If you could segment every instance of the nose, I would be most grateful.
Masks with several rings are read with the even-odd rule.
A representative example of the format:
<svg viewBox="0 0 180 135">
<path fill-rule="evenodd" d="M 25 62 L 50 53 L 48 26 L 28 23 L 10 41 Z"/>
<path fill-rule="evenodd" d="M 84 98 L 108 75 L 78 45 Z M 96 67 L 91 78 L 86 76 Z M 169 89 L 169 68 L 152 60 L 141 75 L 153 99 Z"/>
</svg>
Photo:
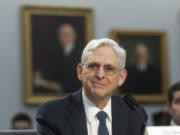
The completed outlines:
<svg viewBox="0 0 180 135">
<path fill-rule="evenodd" d="M 97 70 L 96 76 L 98 80 L 104 79 L 105 74 L 104 69 L 103 67 L 99 67 L 99 70 Z"/>
</svg>

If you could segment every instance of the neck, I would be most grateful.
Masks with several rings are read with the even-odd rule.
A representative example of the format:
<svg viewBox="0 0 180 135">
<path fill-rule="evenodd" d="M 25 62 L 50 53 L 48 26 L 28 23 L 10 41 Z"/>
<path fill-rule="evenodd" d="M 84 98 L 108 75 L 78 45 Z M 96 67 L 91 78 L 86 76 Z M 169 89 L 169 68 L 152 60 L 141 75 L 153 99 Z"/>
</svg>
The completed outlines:
<svg viewBox="0 0 180 135">
<path fill-rule="evenodd" d="M 102 100 L 104 101 L 101 100 L 97 101 L 97 100 L 94 102 L 92 101 L 98 108 L 102 110 L 108 103 L 108 102 L 110 98 L 107 100 Z"/>
<path fill-rule="evenodd" d="M 88 99 L 95 105 L 100 109 L 102 110 L 108 103 L 111 97 L 112 96 L 104 97 L 106 98 L 102 97 L 93 96 L 89 95 L 85 90 L 85 94 Z"/>
</svg>

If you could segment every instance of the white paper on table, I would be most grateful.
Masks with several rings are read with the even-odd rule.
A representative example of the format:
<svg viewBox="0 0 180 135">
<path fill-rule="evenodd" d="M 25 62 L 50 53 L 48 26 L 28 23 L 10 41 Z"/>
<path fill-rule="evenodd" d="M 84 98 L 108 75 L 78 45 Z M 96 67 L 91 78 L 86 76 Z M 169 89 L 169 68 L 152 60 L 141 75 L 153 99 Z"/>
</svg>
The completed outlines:
<svg viewBox="0 0 180 135">
<path fill-rule="evenodd" d="M 147 129 L 147 131 L 148 135 L 180 135 L 180 126 L 150 126 L 146 127 Z"/>
</svg>

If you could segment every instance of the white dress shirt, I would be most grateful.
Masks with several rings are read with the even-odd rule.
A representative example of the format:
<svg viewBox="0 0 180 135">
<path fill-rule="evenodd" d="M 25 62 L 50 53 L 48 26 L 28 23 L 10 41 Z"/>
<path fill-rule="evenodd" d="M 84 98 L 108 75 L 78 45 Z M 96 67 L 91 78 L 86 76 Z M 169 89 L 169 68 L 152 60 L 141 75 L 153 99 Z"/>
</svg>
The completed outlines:
<svg viewBox="0 0 180 135">
<path fill-rule="evenodd" d="M 172 126 L 180 126 L 180 125 L 177 125 L 172 119 L 170 122 L 171 127 Z"/>
<path fill-rule="evenodd" d="M 95 106 L 86 96 L 84 92 L 84 90 L 82 90 L 82 97 L 85 110 L 86 116 L 87 125 L 88 135 L 98 135 L 99 120 L 98 119 L 96 116 L 96 115 L 99 111 L 103 111 L 107 113 L 106 123 L 109 134 L 110 135 L 112 135 L 112 122 L 111 107 L 111 98 L 108 102 L 108 103 L 102 110 Z"/>
<path fill-rule="evenodd" d="M 72 52 L 75 46 L 74 44 L 67 44 L 69 45 L 64 45 L 63 50 L 63 52 L 65 56 L 69 56 Z"/>
</svg>

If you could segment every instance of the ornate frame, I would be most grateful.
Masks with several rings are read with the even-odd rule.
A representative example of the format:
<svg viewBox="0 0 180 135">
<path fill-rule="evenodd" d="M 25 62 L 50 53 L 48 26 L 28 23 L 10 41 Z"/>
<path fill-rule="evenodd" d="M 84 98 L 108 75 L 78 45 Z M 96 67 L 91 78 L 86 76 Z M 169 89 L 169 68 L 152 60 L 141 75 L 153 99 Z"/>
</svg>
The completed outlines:
<svg viewBox="0 0 180 135">
<path fill-rule="evenodd" d="M 25 96 L 25 103 L 30 104 L 39 104 L 44 102 L 50 100 L 60 97 L 62 97 L 66 95 L 66 93 L 54 94 L 45 94 L 47 93 L 36 94 L 33 89 L 34 89 L 33 84 L 33 74 L 34 70 L 33 68 L 35 64 L 34 62 L 34 58 L 36 58 L 34 55 L 33 49 L 35 45 L 35 42 L 34 34 L 38 32 L 38 28 L 37 26 L 37 31 L 33 32 L 33 17 L 36 16 L 40 18 L 45 16 L 46 20 L 50 22 L 53 15 L 56 20 L 61 21 L 61 19 L 69 17 L 70 23 L 74 24 L 74 25 L 78 26 L 76 21 L 73 21 L 73 18 L 75 18 L 74 20 L 79 17 L 83 18 L 83 22 L 85 34 L 82 32 L 85 36 L 84 35 L 83 40 L 86 42 L 82 45 L 84 45 L 93 38 L 94 29 L 93 22 L 93 10 L 90 8 L 67 7 L 49 6 L 42 6 L 26 5 L 22 7 L 22 16 L 23 28 L 22 26 L 23 32 L 23 38 L 24 58 L 24 76 L 25 82 L 24 80 Z M 49 26 L 47 26 L 43 28 L 45 29 Z M 38 21 L 42 23 L 39 26 L 44 22 Z M 48 31 L 47 33 L 51 32 L 52 31 Z M 82 30 L 79 30 L 79 34 L 80 32 Z M 37 44 L 36 44 L 37 47 L 39 45 Z M 41 32 L 40 37 L 42 34 Z M 53 23 L 56 24 L 56 22 Z M 70 21 L 72 20 L 73 22 Z M 40 40 L 42 39 L 41 37 Z"/>
<path fill-rule="evenodd" d="M 110 34 L 111 38 L 118 42 L 120 43 L 118 44 L 124 44 L 124 46 L 122 47 L 126 48 L 126 43 L 129 44 L 129 48 L 127 50 L 127 56 L 128 58 L 128 53 L 130 53 L 129 49 L 131 49 L 130 44 L 132 45 L 132 49 L 133 47 L 132 43 L 134 42 L 134 45 L 137 40 L 144 40 L 144 42 L 146 42 L 151 43 L 147 46 L 149 47 L 153 46 L 152 41 L 153 40 L 155 41 L 155 39 L 159 40 L 158 44 L 155 42 L 157 45 L 156 47 L 159 48 L 158 55 L 160 57 L 156 57 L 160 62 L 160 68 L 159 68 L 161 84 L 161 88 L 159 93 L 136 93 L 132 94 L 138 102 L 146 102 L 144 103 L 153 102 L 165 102 L 167 97 L 168 83 L 168 72 L 167 45 L 167 37 L 166 32 L 162 31 L 155 31 L 129 30 L 112 30 Z M 119 94 L 123 92 L 117 91 L 118 95 Z M 145 89 L 144 91 L 146 91 Z"/>
</svg>

